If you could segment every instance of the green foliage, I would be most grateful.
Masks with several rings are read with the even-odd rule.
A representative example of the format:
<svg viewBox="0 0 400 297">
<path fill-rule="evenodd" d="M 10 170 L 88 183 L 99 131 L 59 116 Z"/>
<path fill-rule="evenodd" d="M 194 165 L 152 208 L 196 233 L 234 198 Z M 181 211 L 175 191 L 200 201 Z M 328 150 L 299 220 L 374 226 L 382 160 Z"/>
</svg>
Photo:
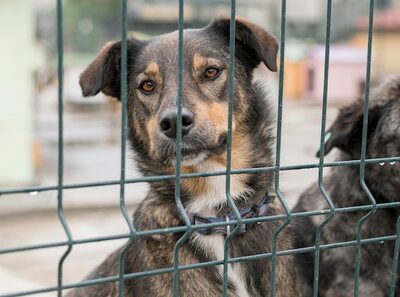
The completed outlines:
<svg viewBox="0 0 400 297">
<path fill-rule="evenodd" d="M 66 0 L 64 8 L 64 22 L 65 26 L 64 30 L 65 34 L 66 48 L 71 51 L 88 52 L 93 52 L 98 50 L 105 42 L 119 38 L 120 17 L 119 14 L 120 2 L 117 0 Z"/>
</svg>

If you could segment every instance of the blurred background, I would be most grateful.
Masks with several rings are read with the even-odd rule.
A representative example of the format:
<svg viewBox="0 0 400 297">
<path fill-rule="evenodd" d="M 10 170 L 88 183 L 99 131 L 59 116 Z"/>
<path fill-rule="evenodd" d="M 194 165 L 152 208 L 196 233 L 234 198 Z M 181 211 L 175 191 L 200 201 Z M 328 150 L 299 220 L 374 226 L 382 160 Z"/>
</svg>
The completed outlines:
<svg viewBox="0 0 400 297">
<path fill-rule="evenodd" d="M 0 190 L 32 186 L 53 186 L 57 184 L 58 117 L 57 108 L 57 64 L 55 0 L 0 0 L 0 64 Z M 118 0 L 64 0 L 64 107 L 64 184 L 118 180 L 120 175 L 120 107 L 118 103 L 101 95 L 88 99 L 82 98 L 78 82 L 79 74 L 107 41 L 120 39 L 120 9 Z M 287 0 L 287 35 L 286 39 L 282 158 L 283 165 L 316 163 L 315 154 L 319 146 L 324 63 L 324 43 L 326 23 L 326 0 Z M 361 95 L 364 89 L 367 54 L 368 0 L 334 0 L 333 4 L 331 50 L 328 104 L 328 123 L 332 122 L 339 107 Z M 0 249 L 36 244 L 63 241 L 66 237 L 57 216 L 57 191 L 34 192 L 24 194 L 0 195 Z M 103 186 L 97 187 L 64 190 L 65 212 L 74 239 L 92 238 L 98 236 L 127 233 L 128 228 L 119 210 L 119 186 Z M 0 254 L 0 294 L 46 287 L 56 285 L 58 260 L 66 248 L 62 247 L 23 252 Z M 376 0 L 376 6 L 372 66 L 372 83 L 376 84 L 386 77 L 400 72 L 400 0 Z M 177 29 L 178 5 L 177 0 L 128 0 L 128 21 L 129 35 L 144 39 Z M 64 283 L 78 282 L 107 255 L 125 241 L 113 241 L 76 245 L 64 264 Z M 237 14 L 246 17 L 280 37 L 280 0 L 237 0 Z M 230 9 L 228 0 L 186 0 L 185 5 L 185 27 L 201 27 L 217 16 L 228 16 Z M 317 179 L 317 170 L 302 170 L 281 172 L 281 188 L 290 206 L 294 205 L 299 194 Z M 139 183 L 126 185 L 126 199 L 131 212 L 146 193 L 148 185 Z M 272 91 L 271 101 L 277 101 L 278 77 L 260 66 L 256 73 L 256 79 L 264 82 Z M 128 178 L 140 176 L 134 164 L 128 156 Z M 56 296 L 51 292 L 40 296 Z"/>
</svg>

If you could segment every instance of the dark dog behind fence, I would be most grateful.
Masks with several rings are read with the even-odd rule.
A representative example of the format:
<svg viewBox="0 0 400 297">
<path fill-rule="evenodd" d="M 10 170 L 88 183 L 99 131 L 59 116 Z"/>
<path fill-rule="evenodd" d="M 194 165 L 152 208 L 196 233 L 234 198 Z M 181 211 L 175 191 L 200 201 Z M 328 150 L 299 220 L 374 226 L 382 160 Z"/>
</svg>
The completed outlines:
<svg viewBox="0 0 400 297">
<path fill-rule="evenodd" d="M 283 101 L 285 42 L 286 0 L 281 1 L 281 15 L 280 66 L 277 129 L 275 166 L 266 168 L 230 170 L 230 153 L 231 135 L 228 136 L 228 159 L 226 171 L 211 173 L 181 174 L 179 169 L 177 175 L 147 177 L 135 179 L 125 179 L 125 146 L 127 70 L 127 37 L 126 16 L 127 0 L 121 0 L 121 32 L 122 36 L 121 61 L 122 142 L 121 147 L 121 173 L 120 180 L 77 184 L 63 184 L 63 7 L 62 0 L 57 0 L 58 79 L 59 83 L 58 92 L 59 137 L 58 156 L 58 185 L 52 186 L 0 190 L 0 195 L 54 190 L 58 190 L 58 203 L 57 212 L 67 237 L 66 241 L 11 248 L 0 250 L 2 254 L 64 246 L 65 251 L 58 264 L 58 286 L 22 292 L 14 292 L 1 296 L 24 296 L 50 292 L 58 292 L 58 296 L 62 296 L 62 290 L 102 283 L 120 281 L 119 296 L 123 296 L 123 279 L 137 278 L 165 273 L 174 273 L 174 296 L 178 296 L 179 271 L 222 264 L 226 272 L 228 263 L 249 261 L 268 257 L 272 259 L 272 271 L 270 297 L 275 296 L 275 257 L 310 252 L 314 253 L 314 271 L 313 296 L 318 296 L 319 274 L 319 251 L 352 245 L 356 249 L 354 283 L 354 296 L 358 296 L 358 284 L 361 259 L 360 245 L 386 241 L 395 241 L 395 246 L 392 270 L 393 277 L 390 292 L 391 297 L 395 295 L 397 265 L 400 248 L 400 227 L 397 228 L 397 234 L 390 234 L 377 238 L 361 238 L 361 229 L 365 221 L 375 214 L 376 209 L 400 207 L 400 202 L 377 204 L 370 192 L 364 178 L 365 164 L 400 161 L 400 157 L 373 159 L 366 159 L 366 150 L 368 113 L 364 111 L 360 160 L 356 160 L 328 163 L 324 163 L 324 145 L 328 87 L 330 36 L 330 30 L 332 10 L 332 0 L 327 0 L 326 49 L 320 147 L 321 152 L 319 163 L 290 166 L 281 166 L 280 162 Z M 226 249 L 224 260 L 180 266 L 176 257 L 173 267 L 125 275 L 121 274 L 116 276 L 70 284 L 63 283 L 63 263 L 75 245 L 93 242 L 113 240 L 122 238 L 129 239 L 127 246 L 137 238 L 157 234 L 184 232 L 184 236 L 197 229 L 204 228 L 204 225 L 191 226 L 180 200 L 179 179 L 206 176 L 227 175 L 227 199 L 233 210 L 238 214 L 238 209 L 230 196 L 229 188 L 231 174 L 238 174 L 267 171 L 274 172 L 276 194 L 286 211 L 286 215 L 281 215 L 247 219 L 240 218 L 236 221 L 208 224 L 207 227 L 232 225 L 233 237 L 237 229 L 236 224 L 242 222 L 252 222 L 278 220 L 282 223 L 274 232 L 272 245 L 276 248 L 276 241 L 280 234 L 292 220 L 298 217 L 321 216 L 325 218 L 317 229 L 315 245 L 294 250 L 278 251 L 274 247 L 271 253 L 235 258 L 229 258 Z M 64 217 L 63 200 L 63 190 L 87 187 L 99 187 L 107 185 L 120 185 L 120 209 L 129 227 L 130 233 L 112 236 L 75 240 L 68 227 L 68 223 Z M 158 230 L 136 231 L 132 223 L 125 204 L 124 189 L 126 183 L 150 182 L 165 179 L 176 180 L 175 200 L 186 226 Z M 318 186 L 329 206 L 326 211 L 311 211 L 299 213 L 291 213 L 280 191 L 280 172 L 286 170 L 299 170 L 309 168 L 319 168 Z M 338 166 L 356 166 L 360 168 L 360 183 L 370 201 L 368 205 L 340 208 L 336 208 L 325 191 L 323 184 L 323 171 L 325 167 L 335 167 Z M 324 244 L 320 243 L 320 232 L 336 213 L 358 212 L 367 210 L 367 214 L 359 221 L 357 239 L 353 241 Z M 233 86 L 234 35 L 236 7 L 236 0 L 231 0 L 230 80 L 229 97 L 229 123 L 228 131 L 231 131 Z M 179 73 L 178 114 L 181 113 L 182 94 L 183 44 L 182 40 L 183 28 L 183 16 L 184 0 L 179 0 Z M 364 110 L 368 111 L 371 62 L 374 0 L 370 0 L 370 15 Z M 123 271 L 123 252 L 119 260 L 120 271 Z M 178 115 L 177 132 L 181 131 L 182 123 Z M 177 150 L 177 168 L 180 166 L 180 149 Z M 227 288 L 227 281 L 225 276 L 223 288 Z M 177 245 L 174 255 L 178 255 L 179 245 Z M 180 136 L 178 132 L 177 147 L 179 148 Z"/>
</svg>

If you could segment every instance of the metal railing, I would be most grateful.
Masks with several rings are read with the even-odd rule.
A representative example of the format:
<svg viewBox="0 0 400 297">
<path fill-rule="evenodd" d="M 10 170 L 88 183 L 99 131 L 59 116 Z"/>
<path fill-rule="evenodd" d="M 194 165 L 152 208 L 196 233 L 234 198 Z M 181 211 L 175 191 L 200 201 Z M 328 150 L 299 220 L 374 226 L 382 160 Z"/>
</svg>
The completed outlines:
<svg viewBox="0 0 400 297">
<path fill-rule="evenodd" d="M 181 130 L 183 59 L 183 23 L 184 0 L 179 0 L 179 17 L 178 24 L 179 38 L 178 49 L 179 53 L 178 70 L 178 109 L 176 165 L 177 171 L 175 175 L 153 176 L 131 179 L 126 179 L 125 170 L 127 78 L 127 0 L 121 0 L 121 33 L 122 37 L 121 58 L 121 78 L 122 130 L 120 179 L 103 182 L 64 184 L 63 179 L 63 5 L 62 0 L 57 0 L 58 87 L 58 184 L 53 186 L 34 187 L 0 190 L 0 195 L 58 190 L 57 212 L 68 240 L 2 249 L 0 255 L 19 252 L 60 247 L 67 248 L 58 263 L 57 286 L 2 295 L 0 297 L 11 297 L 33 295 L 48 292 L 56 292 L 61 297 L 63 290 L 112 282 L 119 282 L 119 296 L 123 296 L 124 288 L 124 280 L 168 273 L 173 273 L 173 296 L 179 296 L 179 273 L 182 271 L 218 265 L 223 265 L 223 297 L 227 296 L 228 271 L 230 263 L 235 263 L 270 258 L 272 271 L 270 283 L 270 297 L 276 296 L 275 271 L 277 257 L 314 252 L 314 271 L 313 296 L 318 296 L 320 251 L 349 246 L 354 246 L 356 250 L 354 283 L 354 296 L 358 297 L 358 284 L 361 259 L 360 250 L 361 245 L 387 241 L 395 241 L 390 296 L 394 297 L 400 247 L 400 217 L 397 223 L 397 234 L 373 238 L 363 239 L 361 235 L 362 226 L 377 209 L 396 208 L 400 207 L 400 202 L 396 202 L 377 204 L 365 182 L 364 173 L 366 164 L 400 161 L 400 157 L 386 158 L 366 159 L 368 112 L 374 7 L 374 0 L 370 0 L 370 16 L 368 38 L 368 54 L 365 91 L 363 128 L 360 160 L 324 163 L 324 142 L 326 125 L 330 43 L 330 30 L 332 10 L 332 0 L 327 0 L 327 13 L 325 55 L 325 64 L 320 143 L 320 157 L 318 163 L 286 166 L 280 166 L 281 151 L 285 46 L 286 0 L 281 0 L 280 65 L 276 147 L 275 152 L 275 165 L 271 167 L 231 169 L 232 119 L 232 101 L 234 94 L 235 27 L 236 0 L 231 1 L 229 83 L 227 160 L 226 171 L 197 173 L 181 173 Z M 120 185 L 120 209 L 129 227 L 129 233 L 117 234 L 111 236 L 97 237 L 75 240 L 64 216 L 63 199 L 63 190 L 68 189 L 109 186 L 110 185 Z M 125 184 L 159 181 L 162 180 L 175 180 L 175 201 L 185 225 L 163 229 L 157 229 L 142 231 L 135 229 L 125 204 Z M 226 175 L 226 195 L 229 205 L 237 216 L 238 220 L 198 225 L 192 225 L 182 203 L 180 195 L 180 180 L 188 178 L 220 176 Z M 94 242 L 118 240 L 119 239 L 129 239 L 121 251 L 119 259 L 119 275 L 67 284 L 63 283 L 63 265 L 74 246 Z M 275 192 L 286 213 L 284 214 L 246 219 L 241 217 L 230 192 L 231 175 L 242 174 L 255 174 L 262 172 L 274 172 L 275 180 Z M 184 233 L 175 245 L 173 266 L 155 270 L 124 274 L 124 260 L 126 252 L 135 239 L 152 235 L 168 233 Z M 310 169 L 319 168 L 318 184 L 323 197 L 329 205 L 329 209 L 295 213 L 291 213 L 280 190 L 280 175 L 281 171 Z M 336 208 L 323 186 L 323 168 L 338 166 L 360 166 L 360 183 L 370 201 L 370 205 Z M 183 243 L 195 230 L 230 225 L 236 226 L 225 240 L 223 260 L 185 265 L 179 265 L 179 249 Z M 252 223 L 278 220 L 283 223 L 273 232 L 271 252 L 234 258 L 229 258 L 229 243 L 238 231 L 241 223 Z M 324 216 L 316 231 L 315 246 L 296 249 L 277 251 L 276 245 L 279 235 L 294 218 L 307 217 Z M 360 219 L 357 229 L 357 239 L 352 241 L 321 244 L 320 237 L 322 230 L 336 214 L 356 212 L 368 211 L 367 215 Z"/>
</svg>

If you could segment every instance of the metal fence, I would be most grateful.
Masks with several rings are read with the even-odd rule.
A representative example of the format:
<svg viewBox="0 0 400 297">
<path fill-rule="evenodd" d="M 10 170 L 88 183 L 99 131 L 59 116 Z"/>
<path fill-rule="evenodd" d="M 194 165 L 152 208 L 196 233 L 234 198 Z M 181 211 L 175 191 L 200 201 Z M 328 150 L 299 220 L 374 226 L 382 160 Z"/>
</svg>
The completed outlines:
<svg viewBox="0 0 400 297">
<path fill-rule="evenodd" d="M 58 281 L 57 286 L 2 295 L 0 297 L 11 297 L 33 295 L 48 292 L 57 292 L 60 297 L 65 289 L 119 281 L 119 296 L 123 296 L 124 288 L 124 280 L 173 272 L 173 296 L 179 296 L 178 288 L 180 271 L 223 264 L 223 297 L 227 296 L 228 264 L 267 258 L 271 259 L 272 271 L 269 297 L 275 296 L 275 269 L 277 257 L 302 253 L 314 252 L 314 273 L 313 296 L 318 296 L 320 251 L 354 245 L 356 250 L 354 284 L 354 296 L 358 297 L 358 288 L 361 257 L 360 249 L 362 244 L 387 241 L 395 241 L 390 296 L 394 297 L 396 285 L 396 277 L 400 248 L 400 218 L 397 223 L 397 234 L 375 238 L 362 239 L 361 232 L 362 226 L 378 209 L 400 207 L 400 202 L 377 204 L 366 183 L 364 175 L 366 164 L 399 161 L 400 157 L 372 159 L 366 159 L 368 109 L 371 69 L 371 59 L 373 30 L 374 0 L 370 0 L 369 17 L 368 46 L 361 153 L 361 160 L 343 161 L 324 163 L 324 143 L 326 123 L 329 65 L 332 4 L 332 0 L 327 0 L 327 11 L 324 82 L 320 142 L 320 157 L 318 163 L 289 166 L 280 166 L 281 148 L 285 46 L 286 0 L 281 0 L 281 27 L 279 89 L 275 161 L 274 167 L 252 168 L 231 170 L 232 116 L 232 100 L 234 93 L 235 24 L 236 0 L 231 0 L 229 86 L 228 134 L 226 171 L 206 173 L 181 174 L 181 120 L 182 104 L 184 0 L 179 0 L 179 24 L 178 99 L 177 147 L 176 158 L 177 174 L 173 175 L 155 176 L 132 179 L 125 179 L 126 115 L 127 85 L 127 0 L 121 0 L 121 32 L 122 36 L 121 59 L 121 73 L 122 133 L 120 179 L 104 182 L 72 184 L 64 184 L 63 179 L 63 10 L 62 0 L 57 0 L 58 87 L 58 185 L 50 186 L 0 190 L 0 195 L 58 190 L 58 216 L 67 237 L 66 241 L 54 242 L 4 249 L 0 250 L 0 255 L 25 251 L 51 248 L 64 246 L 66 250 L 58 262 Z M 128 234 L 74 240 L 64 216 L 63 201 L 63 189 L 70 189 L 109 186 L 110 185 L 120 185 L 120 209 L 130 230 Z M 125 204 L 125 185 L 131 183 L 160 181 L 161 180 L 175 180 L 175 201 L 180 214 L 185 222 L 185 226 L 143 231 L 136 231 Z M 186 178 L 215 176 L 226 175 L 226 195 L 228 203 L 237 216 L 237 220 L 192 226 L 180 199 L 180 180 Z M 119 275 L 69 284 L 63 283 L 63 264 L 75 245 L 120 239 L 129 239 L 121 252 L 119 259 Z M 287 214 L 245 219 L 241 217 L 230 192 L 230 178 L 232 174 L 258 173 L 256 172 L 274 172 L 276 195 Z M 174 265 L 171 267 L 129 274 L 124 274 L 124 258 L 127 250 L 136 238 L 165 233 L 184 233 L 177 243 L 174 250 Z M 292 214 L 280 190 L 280 171 L 309 169 L 317 167 L 319 171 L 318 182 L 320 191 L 330 208 L 326 210 L 317 210 Z M 230 235 L 226 237 L 224 245 L 224 260 L 180 266 L 178 262 L 179 249 L 192 232 L 198 229 L 229 225 L 236 226 Z M 323 168 L 339 166 L 360 166 L 360 183 L 371 204 L 355 207 L 336 208 L 323 187 Z M 228 258 L 228 243 L 239 230 L 241 223 L 252 223 L 277 220 L 283 222 L 273 233 L 272 252 L 235 258 Z M 308 217 L 312 216 L 326 216 L 316 231 L 315 246 L 281 251 L 277 251 L 277 237 L 286 228 L 293 218 Z M 321 244 L 320 239 L 321 232 L 336 213 L 349 213 L 359 211 L 370 211 L 359 220 L 357 228 L 357 239 L 353 241 L 325 244 Z"/>
</svg>

